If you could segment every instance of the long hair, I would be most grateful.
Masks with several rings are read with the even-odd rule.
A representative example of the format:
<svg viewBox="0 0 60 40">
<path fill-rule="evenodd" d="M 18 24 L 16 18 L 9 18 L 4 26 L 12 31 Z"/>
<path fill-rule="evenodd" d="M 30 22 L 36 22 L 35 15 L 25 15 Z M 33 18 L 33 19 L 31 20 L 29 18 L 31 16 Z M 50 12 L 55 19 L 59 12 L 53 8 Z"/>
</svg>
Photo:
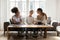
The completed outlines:
<svg viewBox="0 0 60 40">
<path fill-rule="evenodd" d="M 44 14 L 47 20 L 47 17 L 46 13 L 43 12 L 42 8 L 39 8 L 36 10 L 41 12 L 41 16 L 42 14 L 44 17 Z"/>
<path fill-rule="evenodd" d="M 42 13 L 42 16 L 43 14 L 46 18 L 47 20 L 47 17 L 46 13 Z"/>
</svg>

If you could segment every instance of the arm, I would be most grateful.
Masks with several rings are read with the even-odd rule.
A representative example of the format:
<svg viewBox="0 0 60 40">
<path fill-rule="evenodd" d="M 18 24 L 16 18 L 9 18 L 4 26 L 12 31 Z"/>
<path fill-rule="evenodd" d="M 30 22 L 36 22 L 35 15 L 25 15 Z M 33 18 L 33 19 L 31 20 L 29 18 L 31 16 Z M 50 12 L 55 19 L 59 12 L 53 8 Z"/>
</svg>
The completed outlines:
<svg viewBox="0 0 60 40">
<path fill-rule="evenodd" d="M 21 18 L 19 23 L 22 23 L 22 19 Z"/>
<path fill-rule="evenodd" d="M 33 24 L 37 24 L 37 18 L 33 18 Z"/>
<path fill-rule="evenodd" d="M 12 16 L 12 22 L 15 23 L 17 22 L 13 19 L 13 18 Z"/>
<path fill-rule="evenodd" d="M 22 19 L 20 15 L 19 18 L 18 16 L 19 20 L 19 21 L 15 23 L 20 24 L 22 23 Z"/>
<path fill-rule="evenodd" d="M 47 24 L 47 17 L 45 16 L 44 15 L 42 23 L 45 24 Z"/>
<path fill-rule="evenodd" d="M 34 22 L 34 24 L 37 24 L 38 22 L 38 15 Z"/>
<path fill-rule="evenodd" d="M 13 24 L 20 24 L 22 20 L 20 18 L 20 22 L 17 22 L 15 17 L 13 15 L 12 20 Z"/>
</svg>

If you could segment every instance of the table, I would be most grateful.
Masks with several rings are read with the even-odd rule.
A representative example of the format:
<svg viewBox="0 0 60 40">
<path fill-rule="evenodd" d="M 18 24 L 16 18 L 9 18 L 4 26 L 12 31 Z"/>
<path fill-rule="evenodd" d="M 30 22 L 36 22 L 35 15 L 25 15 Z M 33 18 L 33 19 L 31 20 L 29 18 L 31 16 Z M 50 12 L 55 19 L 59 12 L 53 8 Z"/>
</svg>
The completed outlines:
<svg viewBox="0 0 60 40">
<path fill-rule="evenodd" d="M 10 32 L 9 28 L 44 28 L 45 29 L 44 32 L 44 38 L 48 37 L 47 36 L 47 28 L 53 28 L 53 26 L 51 25 L 9 25 L 7 28 L 7 37 L 9 40 L 9 30 Z"/>
</svg>

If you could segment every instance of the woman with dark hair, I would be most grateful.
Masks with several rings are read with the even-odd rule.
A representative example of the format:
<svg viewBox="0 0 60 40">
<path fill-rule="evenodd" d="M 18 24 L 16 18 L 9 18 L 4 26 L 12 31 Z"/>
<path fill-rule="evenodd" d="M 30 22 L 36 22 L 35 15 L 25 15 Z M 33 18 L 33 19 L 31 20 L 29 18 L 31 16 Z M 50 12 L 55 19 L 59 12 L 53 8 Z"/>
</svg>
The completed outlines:
<svg viewBox="0 0 60 40">
<path fill-rule="evenodd" d="M 13 24 L 21 24 L 22 20 L 20 14 L 20 13 L 17 7 L 15 7 L 11 9 L 11 12 L 16 14 L 13 16 L 12 15 L 12 20 Z"/>
<path fill-rule="evenodd" d="M 20 25 L 22 21 L 20 13 L 17 7 L 15 7 L 11 9 L 11 12 L 16 14 L 12 16 L 12 20 L 11 20 L 13 24 L 19 24 Z M 18 30 L 18 36 L 20 32 L 20 30 L 22 34 L 24 32 L 24 28 L 21 28 L 16 30 Z"/>
<path fill-rule="evenodd" d="M 37 15 L 38 13 L 37 18 L 37 25 L 46 25 L 47 23 L 47 16 L 40 7 L 39 9 L 38 7 L 37 11 Z M 41 34 L 42 36 L 42 30 L 45 30 L 41 28 L 40 27 Z M 38 27 L 38 29 L 39 29 L 39 28 Z"/>
<path fill-rule="evenodd" d="M 47 16 L 40 7 L 39 9 L 38 7 L 37 12 L 38 16 L 37 14 L 37 21 L 38 19 L 37 24 L 41 25 L 42 24 L 46 24 Z"/>
</svg>

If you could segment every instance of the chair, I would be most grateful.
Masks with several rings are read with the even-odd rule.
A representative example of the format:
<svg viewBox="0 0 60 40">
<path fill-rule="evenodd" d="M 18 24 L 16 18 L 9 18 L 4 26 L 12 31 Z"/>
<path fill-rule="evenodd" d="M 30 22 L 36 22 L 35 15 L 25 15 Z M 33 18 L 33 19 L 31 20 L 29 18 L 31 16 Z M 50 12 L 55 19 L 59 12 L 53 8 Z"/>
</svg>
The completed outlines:
<svg viewBox="0 0 60 40">
<path fill-rule="evenodd" d="M 56 27 L 58 26 L 58 22 L 53 22 L 52 24 L 53 28 L 48 28 L 47 31 L 56 31 Z"/>
<path fill-rule="evenodd" d="M 51 17 L 48 17 L 47 20 L 47 24 L 51 24 Z"/>
<path fill-rule="evenodd" d="M 59 22 L 57 28 L 56 26 L 57 36 L 59 36 L 60 30 L 60 24 Z"/>
<path fill-rule="evenodd" d="M 4 22 L 4 34 L 5 36 L 5 31 L 7 31 L 7 28 L 10 23 L 8 22 Z"/>
</svg>

